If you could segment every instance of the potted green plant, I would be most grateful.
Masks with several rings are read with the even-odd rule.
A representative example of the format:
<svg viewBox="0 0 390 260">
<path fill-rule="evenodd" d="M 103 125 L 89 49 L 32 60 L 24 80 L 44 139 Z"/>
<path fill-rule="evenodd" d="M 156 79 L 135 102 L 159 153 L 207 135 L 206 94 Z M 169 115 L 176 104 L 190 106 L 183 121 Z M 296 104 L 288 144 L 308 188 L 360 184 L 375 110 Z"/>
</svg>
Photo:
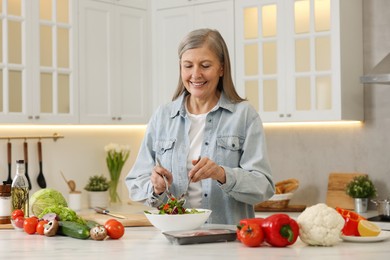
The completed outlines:
<svg viewBox="0 0 390 260">
<path fill-rule="evenodd" d="M 346 186 L 346 194 L 353 198 L 355 202 L 355 211 L 358 212 L 366 212 L 367 210 L 368 203 L 368 199 L 371 198 L 375 197 L 377 195 L 377 191 L 374 184 L 373 183 L 368 176 L 369 175 L 361 175 L 353 178 Z"/>
<path fill-rule="evenodd" d="M 102 207 L 104 208 L 108 207 L 108 195 L 109 183 L 106 177 L 102 175 L 95 175 L 90 177 L 88 182 L 84 188 L 88 193 L 88 197 L 89 207 L 91 208 L 98 207 Z"/>
</svg>

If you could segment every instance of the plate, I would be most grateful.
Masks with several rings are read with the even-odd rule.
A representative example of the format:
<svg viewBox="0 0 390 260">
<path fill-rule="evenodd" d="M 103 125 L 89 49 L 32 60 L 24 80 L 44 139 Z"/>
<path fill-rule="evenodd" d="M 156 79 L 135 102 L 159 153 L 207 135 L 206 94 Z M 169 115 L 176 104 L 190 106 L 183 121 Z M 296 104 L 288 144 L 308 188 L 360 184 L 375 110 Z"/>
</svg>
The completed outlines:
<svg viewBox="0 0 390 260">
<path fill-rule="evenodd" d="M 228 229 L 198 229 L 196 230 L 183 231 L 163 232 L 163 233 L 170 242 L 174 244 L 184 245 L 187 244 L 195 244 L 204 243 L 223 242 L 232 241 L 236 240 L 236 231 Z"/>
<path fill-rule="evenodd" d="M 353 242 L 378 242 L 383 241 L 390 238 L 390 232 L 386 231 L 381 231 L 381 232 L 378 236 L 372 237 L 365 237 L 351 236 L 347 236 L 341 235 L 341 237 L 344 241 Z"/>
</svg>

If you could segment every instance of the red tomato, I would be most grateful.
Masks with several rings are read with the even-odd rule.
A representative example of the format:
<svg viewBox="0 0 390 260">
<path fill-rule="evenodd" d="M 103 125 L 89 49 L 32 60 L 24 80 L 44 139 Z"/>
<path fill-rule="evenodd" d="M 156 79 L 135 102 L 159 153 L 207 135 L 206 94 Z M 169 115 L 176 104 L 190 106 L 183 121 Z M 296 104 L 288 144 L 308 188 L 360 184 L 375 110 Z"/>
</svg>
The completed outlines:
<svg viewBox="0 0 390 260">
<path fill-rule="evenodd" d="M 241 219 L 239 223 L 239 225 L 237 225 L 236 235 L 238 240 L 241 241 L 241 237 L 240 232 L 241 228 L 245 225 L 252 224 L 256 224 L 260 226 L 261 227 L 264 221 L 264 218 L 249 218 L 245 219 Z"/>
<path fill-rule="evenodd" d="M 28 217 L 30 218 L 26 218 L 24 221 L 23 227 L 25 232 L 29 234 L 35 234 L 37 226 L 39 221 L 37 217 Z"/>
<path fill-rule="evenodd" d="M 257 224 L 249 224 L 243 226 L 240 231 L 240 238 L 242 243 L 247 246 L 252 247 L 257 247 L 261 245 L 263 243 L 264 239 L 264 234 L 262 228 Z"/>
<path fill-rule="evenodd" d="M 107 220 L 104 226 L 106 228 L 108 236 L 113 239 L 117 239 L 121 238 L 124 234 L 125 230 L 123 224 L 120 222 L 114 219 L 110 219 L 108 220 Z"/>
<path fill-rule="evenodd" d="M 24 214 L 23 210 L 19 209 L 15 209 L 12 213 L 11 219 L 12 218 L 14 220 L 19 216 L 23 216 L 24 218 Z"/>
<path fill-rule="evenodd" d="M 39 235 L 44 235 L 44 228 L 45 224 L 46 224 L 50 221 L 44 220 L 42 220 L 38 222 L 36 229 L 36 233 L 41 234 Z"/>
<path fill-rule="evenodd" d="M 23 229 L 24 219 L 25 221 L 24 216 L 17 216 L 14 220 L 13 218 L 13 223 L 17 228 L 22 229 Z"/>
</svg>

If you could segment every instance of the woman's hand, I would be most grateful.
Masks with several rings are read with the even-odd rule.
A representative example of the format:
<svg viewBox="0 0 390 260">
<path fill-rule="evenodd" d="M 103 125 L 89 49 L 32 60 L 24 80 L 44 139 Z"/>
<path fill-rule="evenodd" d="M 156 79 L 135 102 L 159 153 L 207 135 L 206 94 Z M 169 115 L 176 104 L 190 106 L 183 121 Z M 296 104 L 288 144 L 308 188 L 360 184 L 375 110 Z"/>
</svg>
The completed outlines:
<svg viewBox="0 0 390 260">
<path fill-rule="evenodd" d="M 151 181 L 154 188 L 154 193 L 157 194 L 161 194 L 166 191 L 166 186 L 162 176 L 165 176 L 168 182 L 169 186 L 172 184 L 173 180 L 172 174 L 167 170 L 161 166 L 156 165 L 152 170 Z"/>
<path fill-rule="evenodd" d="M 226 177 L 224 169 L 217 164 L 213 161 L 206 157 L 202 157 L 199 162 L 198 160 L 193 160 L 192 163 L 195 166 L 190 170 L 189 175 L 189 179 L 190 177 L 192 182 L 196 182 L 201 180 L 204 179 L 211 178 L 220 182 L 221 183 L 225 183 L 226 181 Z"/>
</svg>

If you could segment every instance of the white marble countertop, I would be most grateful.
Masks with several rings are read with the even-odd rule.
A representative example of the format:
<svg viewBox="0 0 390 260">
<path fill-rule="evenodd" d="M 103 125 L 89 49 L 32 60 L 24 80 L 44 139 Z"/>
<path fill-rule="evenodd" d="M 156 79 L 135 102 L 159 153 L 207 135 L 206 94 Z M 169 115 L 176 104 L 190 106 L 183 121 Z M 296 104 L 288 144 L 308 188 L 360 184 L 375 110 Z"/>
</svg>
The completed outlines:
<svg viewBox="0 0 390 260">
<path fill-rule="evenodd" d="M 48 237 L 37 235 L 29 235 L 23 232 L 10 229 L 6 230 L 0 230 L 0 259 L 7 259 L 130 259 L 235 259 L 260 259 L 263 255 L 268 259 L 289 259 L 293 258 L 306 259 L 351 259 L 355 260 L 364 259 L 387 259 L 390 254 L 390 239 L 379 242 L 364 243 L 346 242 L 342 241 L 333 247 L 316 247 L 308 246 L 298 239 L 294 245 L 284 248 L 276 248 L 265 246 L 254 248 L 247 247 L 237 241 L 186 245 L 171 244 L 161 232 L 153 227 L 127 227 L 124 236 L 118 240 L 108 239 L 104 241 L 82 240 L 62 236 Z M 259 212 L 257 216 L 263 216 Z"/>
<path fill-rule="evenodd" d="M 263 255 L 270 259 L 289 259 L 293 258 L 306 259 L 387 259 L 390 254 L 390 240 L 372 243 L 363 243 L 341 242 L 332 247 L 316 247 L 308 246 L 299 240 L 294 245 L 284 248 L 263 247 L 253 248 L 246 247 L 238 241 L 201 244 L 183 245 L 171 244 L 164 235 L 153 227 L 132 227 L 125 230 L 125 234 L 121 239 L 100 241 L 88 240 L 81 240 L 62 236 L 48 237 L 37 235 L 29 235 L 23 232 L 12 230 L 0 230 L 0 253 L 1 259 L 121 259 L 259 259 Z"/>
</svg>

